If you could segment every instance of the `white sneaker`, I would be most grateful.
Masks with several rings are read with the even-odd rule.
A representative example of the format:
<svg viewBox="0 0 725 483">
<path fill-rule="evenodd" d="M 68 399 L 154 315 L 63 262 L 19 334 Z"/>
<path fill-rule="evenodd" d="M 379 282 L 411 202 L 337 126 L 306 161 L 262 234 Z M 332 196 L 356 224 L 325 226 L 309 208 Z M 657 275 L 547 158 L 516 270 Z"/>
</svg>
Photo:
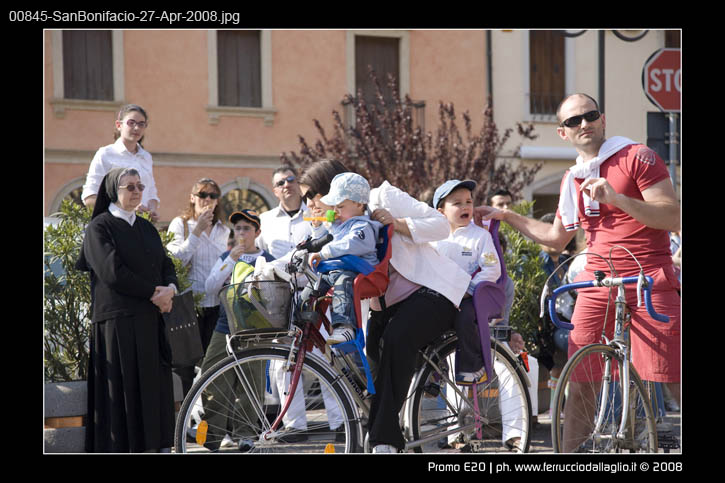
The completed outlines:
<svg viewBox="0 0 725 483">
<path fill-rule="evenodd" d="M 355 332 L 353 328 L 341 326 L 334 328 L 332 333 L 329 337 L 326 342 L 328 345 L 332 345 L 336 344 L 350 341 L 354 340 L 355 336 Z"/>
<path fill-rule="evenodd" d="M 487 374 L 484 366 L 479 370 L 475 372 L 461 372 L 456 374 L 456 384 L 466 386 L 470 385 L 484 383 L 487 379 Z"/>
<path fill-rule="evenodd" d="M 398 453 L 398 452 L 397 448 L 391 445 L 383 444 L 379 445 L 377 445 L 373 448 L 372 453 L 376 454 L 391 453 Z"/>
<path fill-rule="evenodd" d="M 229 434 L 226 434 L 223 439 L 220 445 L 222 447 L 231 447 L 236 446 L 236 444 L 232 439 Z"/>
</svg>

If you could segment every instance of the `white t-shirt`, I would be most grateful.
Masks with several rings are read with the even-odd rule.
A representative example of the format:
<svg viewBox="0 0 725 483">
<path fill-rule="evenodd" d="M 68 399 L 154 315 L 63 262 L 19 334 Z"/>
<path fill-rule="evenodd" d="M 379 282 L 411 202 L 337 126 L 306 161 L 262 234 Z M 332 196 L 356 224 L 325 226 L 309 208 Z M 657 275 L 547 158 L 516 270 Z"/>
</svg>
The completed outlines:
<svg viewBox="0 0 725 483">
<path fill-rule="evenodd" d="M 150 200 L 159 200 L 153 174 L 153 161 L 151 155 L 138 144 L 136 153 L 132 153 L 126 149 L 121 137 L 114 143 L 100 148 L 92 159 L 80 199 L 97 194 L 104 176 L 111 170 L 115 168 L 133 168 L 139 172 L 141 183 L 145 185 L 145 189 L 142 194 L 141 203 L 147 207 Z"/>
<path fill-rule="evenodd" d="M 470 275 L 473 275 L 468 287 L 467 292 L 472 295 L 476 284 L 485 281 L 497 282 L 501 274 L 499 258 L 492 237 L 488 231 L 471 222 L 468 226 L 458 228 L 449 234 L 448 239 L 432 242 L 432 244 L 440 254 L 449 258 Z M 475 273 L 479 268 L 479 272 Z"/>
</svg>

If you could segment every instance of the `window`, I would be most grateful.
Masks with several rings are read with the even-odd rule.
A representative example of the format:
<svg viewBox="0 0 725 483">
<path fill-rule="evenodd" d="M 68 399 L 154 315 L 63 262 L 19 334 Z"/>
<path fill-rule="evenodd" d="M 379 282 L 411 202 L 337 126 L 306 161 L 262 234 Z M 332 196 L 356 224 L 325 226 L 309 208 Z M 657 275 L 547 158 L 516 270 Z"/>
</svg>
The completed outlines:
<svg viewBox="0 0 725 483">
<path fill-rule="evenodd" d="M 271 30 L 209 30 L 208 35 L 208 81 L 209 93 L 207 111 L 210 124 L 219 124 L 221 116 L 263 117 L 265 126 L 272 126 L 276 112 L 272 101 Z"/>
<path fill-rule="evenodd" d="M 403 30 L 383 30 L 379 31 L 367 30 L 347 30 L 346 35 L 346 50 L 347 88 L 349 93 L 357 97 L 359 92 L 367 105 L 377 104 L 375 85 L 369 75 L 369 66 L 374 70 L 386 102 L 398 97 L 402 100 L 410 93 L 410 32 Z M 424 131 L 425 125 L 425 100 L 412 100 L 413 122 Z M 354 106 L 352 102 L 343 101 L 344 111 L 344 124 L 351 127 L 355 124 Z M 388 74 L 392 74 L 396 79 L 399 92 L 391 92 L 387 82 Z"/>
<path fill-rule="evenodd" d="M 531 30 L 529 34 L 529 112 L 533 115 L 555 115 L 556 108 L 561 99 L 565 96 L 566 88 L 566 68 L 565 37 L 556 31 L 544 30 Z"/>
<path fill-rule="evenodd" d="M 261 76 L 260 31 L 244 30 L 240 31 L 217 31 L 218 87 L 218 105 L 223 106 L 254 107 L 262 107 Z"/>
<path fill-rule="evenodd" d="M 117 112 L 125 101 L 124 70 L 124 30 L 96 30 L 92 31 L 74 30 L 50 30 L 49 34 L 51 39 L 51 47 L 53 96 L 50 101 L 55 117 L 61 119 L 65 117 L 66 110 L 105 111 Z"/>
<path fill-rule="evenodd" d="M 64 99 L 80 99 L 112 101 L 114 92 L 113 87 L 113 55 L 111 30 L 95 30 L 91 31 L 75 30 L 64 30 L 63 35 L 63 75 Z"/>
<path fill-rule="evenodd" d="M 374 70 L 385 100 L 399 96 L 400 92 L 391 92 L 388 83 L 388 75 L 392 74 L 396 80 L 396 84 L 400 85 L 399 39 L 394 37 L 366 36 L 355 36 L 355 96 L 361 91 L 364 99 L 368 104 L 376 103 L 376 89 L 369 73 L 369 66 Z"/>
<path fill-rule="evenodd" d="M 681 31 L 677 30 L 665 30 L 665 48 L 680 48 Z"/>
</svg>

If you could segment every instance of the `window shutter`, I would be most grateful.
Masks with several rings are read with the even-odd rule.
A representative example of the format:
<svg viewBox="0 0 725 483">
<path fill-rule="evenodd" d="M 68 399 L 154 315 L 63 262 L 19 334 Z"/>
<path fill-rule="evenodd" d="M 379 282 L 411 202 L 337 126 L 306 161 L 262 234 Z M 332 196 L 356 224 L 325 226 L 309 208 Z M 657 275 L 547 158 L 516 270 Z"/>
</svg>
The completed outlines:
<svg viewBox="0 0 725 483">
<path fill-rule="evenodd" d="M 565 69 L 564 36 L 553 31 L 539 30 L 533 30 L 529 32 L 530 51 L 530 114 L 555 114 L 557 105 L 565 95 Z"/>
<path fill-rule="evenodd" d="M 372 67 L 380 84 L 384 97 L 389 99 L 400 94 L 391 92 L 387 85 L 388 73 L 392 74 L 399 83 L 399 39 L 390 37 L 362 36 L 355 36 L 355 81 L 356 89 L 355 96 L 360 89 L 367 104 L 375 103 L 376 88 L 369 74 L 368 66 Z"/>
<path fill-rule="evenodd" d="M 107 30 L 89 31 L 72 30 L 63 32 L 63 51 L 64 97 L 70 99 L 109 100 L 113 100 L 113 71 L 112 32 Z"/>
<path fill-rule="evenodd" d="M 261 94 L 261 64 L 260 31 L 219 31 L 217 39 L 218 65 L 218 102 L 220 106 L 258 107 L 262 107 Z"/>
</svg>

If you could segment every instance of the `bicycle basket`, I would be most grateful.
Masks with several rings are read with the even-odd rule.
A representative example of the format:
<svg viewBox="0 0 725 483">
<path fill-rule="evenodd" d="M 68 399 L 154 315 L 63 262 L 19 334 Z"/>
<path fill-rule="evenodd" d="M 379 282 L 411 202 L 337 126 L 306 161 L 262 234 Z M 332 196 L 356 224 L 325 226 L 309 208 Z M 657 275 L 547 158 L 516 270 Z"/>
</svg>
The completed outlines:
<svg viewBox="0 0 725 483">
<path fill-rule="evenodd" d="M 292 293 L 289 283 L 277 281 L 251 281 L 230 285 L 220 290 L 220 299 L 226 313 L 230 331 L 233 334 L 249 329 L 270 328 L 281 328 L 286 329 L 289 325 L 289 317 Z"/>
</svg>

